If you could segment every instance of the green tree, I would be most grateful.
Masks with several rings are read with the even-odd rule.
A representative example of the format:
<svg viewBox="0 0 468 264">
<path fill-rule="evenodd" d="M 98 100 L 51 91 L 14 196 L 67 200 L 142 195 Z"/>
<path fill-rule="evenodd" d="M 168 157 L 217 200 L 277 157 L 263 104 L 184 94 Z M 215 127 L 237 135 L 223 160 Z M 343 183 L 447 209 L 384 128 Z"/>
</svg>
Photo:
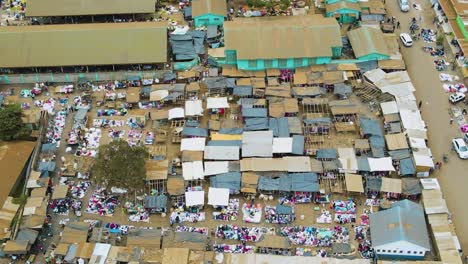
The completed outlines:
<svg viewBox="0 0 468 264">
<path fill-rule="evenodd" d="M 128 192 L 140 192 L 144 187 L 144 182 L 146 175 L 145 160 L 149 157 L 146 148 L 138 146 L 130 147 L 126 141 L 120 140 L 116 141 L 113 141 L 109 144 L 100 146 L 95 162 L 92 169 L 94 180 L 99 185 L 111 188 L 112 187 L 123 188 L 128 190 Z"/>
<path fill-rule="evenodd" d="M 280 0 L 280 9 L 283 11 L 287 10 L 290 6 L 291 5 L 291 1 L 289 0 Z"/>
<path fill-rule="evenodd" d="M 22 117 L 22 111 L 20 105 L 14 104 L 5 106 L 3 109 L 0 109 L 0 140 L 11 140 L 23 137 L 28 135 L 31 131 L 23 124 Z"/>
</svg>

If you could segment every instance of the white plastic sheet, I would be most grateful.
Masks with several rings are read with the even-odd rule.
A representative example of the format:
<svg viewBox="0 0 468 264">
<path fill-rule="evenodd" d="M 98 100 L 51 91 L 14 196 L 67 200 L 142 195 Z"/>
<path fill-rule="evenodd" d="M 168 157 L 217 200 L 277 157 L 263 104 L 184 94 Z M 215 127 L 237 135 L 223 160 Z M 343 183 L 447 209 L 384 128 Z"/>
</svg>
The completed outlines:
<svg viewBox="0 0 468 264">
<path fill-rule="evenodd" d="M 206 138 L 185 138 L 181 140 L 181 151 L 204 151 Z"/>
<path fill-rule="evenodd" d="M 203 191 L 191 191 L 189 192 L 185 192 L 186 207 L 187 206 L 193 206 L 204 205 L 204 198 L 205 192 Z"/>
<path fill-rule="evenodd" d="M 168 119 L 170 120 L 179 118 L 183 118 L 185 117 L 184 110 L 183 108 L 173 108 L 168 111 Z"/>
<path fill-rule="evenodd" d="M 218 206 L 227 206 L 229 202 L 229 189 L 223 188 L 216 188 L 210 187 L 209 190 L 208 199 L 208 203 L 209 205 Z"/>
</svg>

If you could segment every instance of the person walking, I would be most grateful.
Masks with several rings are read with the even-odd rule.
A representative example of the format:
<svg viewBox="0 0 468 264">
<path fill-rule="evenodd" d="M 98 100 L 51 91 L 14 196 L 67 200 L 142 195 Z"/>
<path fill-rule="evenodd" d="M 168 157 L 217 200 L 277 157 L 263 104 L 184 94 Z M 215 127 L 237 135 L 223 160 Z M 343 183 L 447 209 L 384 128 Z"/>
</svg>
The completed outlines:
<svg viewBox="0 0 468 264">
<path fill-rule="evenodd" d="M 401 22 L 397 21 L 397 29 L 401 28 L 400 27 L 400 23 Z"/>
<path fill-rule="evenodd" d="M 451 125 L 452 125 L 454 120 L 451 116 L 449 123 Z"/>
<path fill-rule="evenodd" d="M 420 100 L 418 104 L 418 105 L 419 110 L 422 106 L 422 100 Z"/>
</svg>

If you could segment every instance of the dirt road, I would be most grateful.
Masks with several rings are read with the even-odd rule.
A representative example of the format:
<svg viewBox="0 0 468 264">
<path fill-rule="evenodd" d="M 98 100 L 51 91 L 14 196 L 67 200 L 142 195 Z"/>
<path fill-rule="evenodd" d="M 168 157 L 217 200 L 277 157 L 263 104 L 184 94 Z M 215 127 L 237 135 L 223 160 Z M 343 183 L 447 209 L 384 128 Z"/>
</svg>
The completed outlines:
<svg viewBox="0 0 468 264">
<path fill-rule="evenodd" d="M 427 44 L 423 40 L 415 41 L 413 48 L 404 48 L 400 43 L 401 50 L 409 73 L 416 89 L 416 96 L 418 100 L 422 100 L 423 104 L 421 109 L 423 118 L 428 125 L 429 146 L 432 150 L 435 161 L 441 161 L 441 158 L 444 153 L 449 153 L 449 163 L 444 165 L 441 170 L 434 174 L 439 180 L 450 210 L 453 215 L 458 237 L 466 254 L 468 251 L 468 225 L 464 224 L 468 216 L 468 210 L 465 209 L 462 202 L 466 197 L 464 196 L 468 183 L 467 171 L 468 167 L 468 161 L 460 160 L 451 149 L 451 138 L 462 136 L 455 124 L 449 125 L 449 110 L 451 105 L 448 101 L 448 94 L 443 91 L 439 75 L 433 64 L 434 57 L 432 57 L 428 54 L 423 52 L 422 47 Z M 391 16 L 395 16 L 401 23 L 401 29 L 397 30 L 397 34 L 403 31 L 409 33 L 409 22 L 412 17 L 416 17 L 417 21 L 421 15 L 423 28 L 435 28 L 432 23 L 434 12 L 431 8 L 429 1 L 419 0 L 413 1 L 421 5 L 422 10 L 418 11 L 413 8 L 409 13 L 404 13 L 400 11 L 396 0 L 386 2 L 387 13 Z M 446 58 L 447 61 L 451 62 L 453 58 Z M 434 43 L 428 44 L 434 46 Z"/>
</svg>

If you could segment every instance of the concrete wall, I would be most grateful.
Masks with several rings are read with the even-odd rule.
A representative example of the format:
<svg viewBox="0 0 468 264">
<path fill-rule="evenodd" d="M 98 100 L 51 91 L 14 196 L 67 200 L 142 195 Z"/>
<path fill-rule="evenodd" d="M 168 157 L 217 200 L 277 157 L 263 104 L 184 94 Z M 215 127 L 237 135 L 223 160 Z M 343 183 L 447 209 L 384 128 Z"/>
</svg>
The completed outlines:
<svg viewBox="0 0 468 264">
<path fill-rule="evenodd" d="M 154 78 L 162 78 L 164 72 L 169 72 L 169 70 L 165 71 L 142 71 L 120 72 L 110 72 L 88 73 L 70 73 L 66 74 L 62 73 L 38 74 L 0 74 L 0 84 L 21 84 L 43 82 L 56 82 L 60 83 L 67 82 L 76 82 L 78 78 L 87 78 L 94 81 L 122 80 L 124 80 L 132 76 L 138 76 L 142 77 L 147 76 L 151 76 Z"/>
</svg>

